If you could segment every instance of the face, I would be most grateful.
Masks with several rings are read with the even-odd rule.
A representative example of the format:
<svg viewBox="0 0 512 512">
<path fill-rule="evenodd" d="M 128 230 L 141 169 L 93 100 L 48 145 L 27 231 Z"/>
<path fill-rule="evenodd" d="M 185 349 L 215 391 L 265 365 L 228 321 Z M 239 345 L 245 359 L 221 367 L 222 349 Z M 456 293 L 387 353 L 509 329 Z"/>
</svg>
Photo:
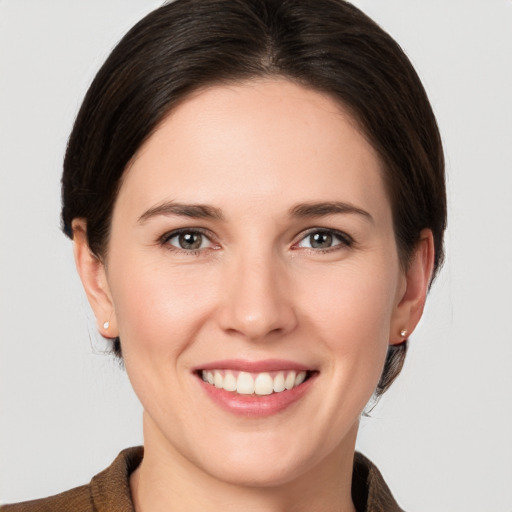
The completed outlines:
<svg viewBox="0 0 512 512">
<path fill-rule="evenodd" d="M 210 88 L 192 96 L 172 112 L 138 152 L 125 174 L 114 211 L 105 270 L 107 295 L 111 301 L 113 324 L 121 339 L 126 370 L 145 411 L 145 442 L 221 480 L 261 485 L 285 482 L 353 451 L 359 416 L 379 380 L 390 338 L 401 328 L 398 317 L 407 282 L 398 261 L 390 204 L 384 187 L 380 160 L 351 117 L 333 99 L 285 81 L 274 80 Z"/>
</svg>

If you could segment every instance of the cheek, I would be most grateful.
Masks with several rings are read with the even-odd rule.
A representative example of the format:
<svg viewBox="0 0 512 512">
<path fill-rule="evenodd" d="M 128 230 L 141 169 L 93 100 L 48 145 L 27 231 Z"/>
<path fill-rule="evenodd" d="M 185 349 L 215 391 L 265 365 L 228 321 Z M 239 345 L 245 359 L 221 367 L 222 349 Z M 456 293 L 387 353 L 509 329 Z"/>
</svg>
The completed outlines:
<svg viewBox="0 0 512 512">
<path fill-rule="evenodd" d="M 214 280 L 214 273 L 198 270 L 186 265 L 172 265 L 163 257 L 150 260 L 143 253 L 139 255 L 135 252 L 135 256 L 118 258 L 119 265 L 110 273 L 110 282 L 121 342 L 125 359 L 136 355 L 138 359 L 155 359 L 154 365 L 162 362 L 162 358 L 173 362 L 193 341 L 198 331 L 207 320 L 213 305 L 218 287 Z"/>
<path fill-rule="evenodd" d="M 119 328 L 120 337 L 124 345 L 131 345 L 135 342 L 139 343 L 148 348 L 170 335 L 179 331 L 183 324 L 184 317 L 188 308 L 187 303 L 193 303 L 193 297 L 188 293 L 178 294 L 176 283 L 169 279 L 160 272 L 138 266 L 136 271 L 124 274 L 120 268 L 118 274 L 112 276 L 112 291 Z M 180 294 L 180 300 L 176 300 Z"/>
<path fill-rule="evenodd" d="M 365 338 L 364 334 L 382 334 L 378 337 L 373 336 L 369 337 L 368 342 L 380 343 L 383 335 L 387 337 L 396 294 L 397 271 L 384 265 L 377 264 L 356 264 L 341 266 L 336 269 L 328 269 L 317 272 L 307 280 L 315 286 L 304 286 L 300 292 L 305 309 L 315 316 L 317 325 L 327 332 L 331 331 L 334 336 L 336 331 L 348 334 L 352 333 L 354 339 L 361 339 Z"/>
<path fill-rule="evenodd" d="M 303 316 L 310 319 L 311 330 L 322 344 L 323 348 L 332 362 L 332 369 L 344 383 L 349 377 L 352 385 L 357 382 L 372 392 L 380 376 L 388 348 L 390 327 L 395 300 L 398 271 L 377 262 L 371 265 L 352 265 L 341 268 L 336 272 L 317 273 L 311 280 L 316 286 L 302 291 Z"/>
<path fill-rule="evenodd" d="M 115 306 L 125 368 L 134 390 L 145 409 L 153 412 L 158 411 L 172 424 L 180 413 L 184 394 L 169 390 L 183 390 L 187 375 L 182 371 L 185 358 L 207 316 L 206 312 L 211 304 L 211 286 L 205 286 L 198 272 L 185 272 L 162 262 L 155 264 L 147 264 L 141 259 L 117 259 L 123 263 L 110 276 L 112 296 Z"/>
</svg>

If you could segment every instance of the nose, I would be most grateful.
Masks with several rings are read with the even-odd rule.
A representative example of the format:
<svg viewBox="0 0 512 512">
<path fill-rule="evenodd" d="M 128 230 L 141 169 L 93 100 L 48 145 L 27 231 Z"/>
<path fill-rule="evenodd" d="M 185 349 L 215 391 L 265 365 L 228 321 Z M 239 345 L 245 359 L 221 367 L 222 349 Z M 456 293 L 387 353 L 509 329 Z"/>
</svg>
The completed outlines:
<svg viewBox="0 0 512 512">
<path fill-rule="evenodd" d="M 218 317 L 220 326 L 228 334 L 241 337 L 251 341 L 262 341 L 287 334 L 294 330 L 297 324 L 297 319 L 286 270 L 283 263 L 270 254 L 266 257 L 262 256 L 247 256 L 238 258 L 225 268 L 223 291 Z"/>
</svg>

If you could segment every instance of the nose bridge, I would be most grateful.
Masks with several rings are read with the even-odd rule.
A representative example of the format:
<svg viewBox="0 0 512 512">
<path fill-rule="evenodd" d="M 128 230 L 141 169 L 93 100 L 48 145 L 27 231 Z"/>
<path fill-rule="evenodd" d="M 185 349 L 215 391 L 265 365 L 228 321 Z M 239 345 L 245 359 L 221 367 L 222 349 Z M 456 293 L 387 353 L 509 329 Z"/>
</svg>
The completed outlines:
<svg viewBox="0 0 512 512">
<path fill-rule="evenodd" d="M 226 267 L 226 282 L 230 284 L 226 288 L 226 295 L 222 304 L 220 315 L 222 328 L 232 334 L 236 334 L 252 340 L 262 340 L 270 334 L 285 333 L 293 329 L 296 323 L 295 313 L 291 298 L 286 289 L 286 273 L 285 264 L 270 250 L 265 251 L 251 251 L 233 256 L 232 261 Z"/>
</svg>

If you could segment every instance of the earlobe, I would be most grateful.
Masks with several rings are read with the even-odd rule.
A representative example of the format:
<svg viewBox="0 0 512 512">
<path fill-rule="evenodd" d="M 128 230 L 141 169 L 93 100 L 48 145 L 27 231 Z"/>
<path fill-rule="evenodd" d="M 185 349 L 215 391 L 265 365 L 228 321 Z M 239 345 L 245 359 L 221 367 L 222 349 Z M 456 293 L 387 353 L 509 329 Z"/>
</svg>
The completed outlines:
<svg viewBox="0 0 512 512">
<path fill-rule="evenodd" d="M 114 338 L 118 336 L 117 323 L 116 323 L 114 306 L 107 279 L 105 267 L 104 263 L 90 250 L 87 239 L 87 225 L 85 219 L 75 218 L 72 222 L 74 259 L 81 280 L 89 302 L 94 312 L 98 329 L 101 335 L 107 338 Z"/>
<path fill-rule="evenodd" d="M 432 233 L 430 229 L 425 229 L 420 233 L 420 237 L 405 273 L 405 289 L 400 291 L 391 324 L 389 339 L 390 345 L 397 345 L 403 343 L 416 327 L 423 313 L 426 297 L 432 276 L 434 260 L 434 245 Z"/>
</svg>

